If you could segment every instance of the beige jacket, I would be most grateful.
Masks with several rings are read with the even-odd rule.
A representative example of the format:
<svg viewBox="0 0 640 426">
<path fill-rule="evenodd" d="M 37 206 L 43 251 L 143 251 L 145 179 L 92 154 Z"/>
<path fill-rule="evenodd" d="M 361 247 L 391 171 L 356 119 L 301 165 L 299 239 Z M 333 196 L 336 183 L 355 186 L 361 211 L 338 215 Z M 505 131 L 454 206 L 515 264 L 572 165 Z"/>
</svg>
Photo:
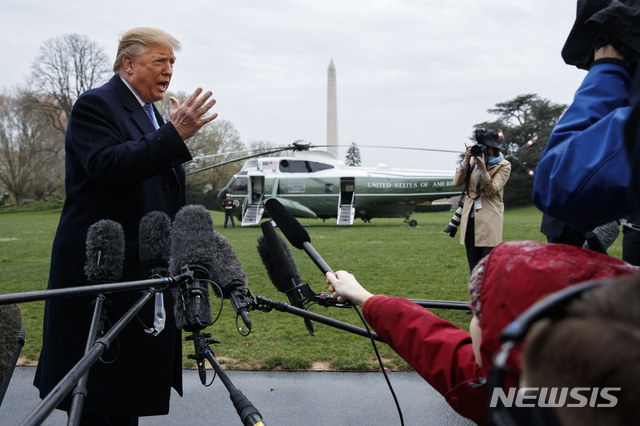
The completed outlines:
<svg viewBox="0 0 640 426">
<path fill-rule="evenodd" d="M 504 206 L 503 199 L 504 187 L 510 176 L 511 164 L 508 160 L 504 159 L 498 163 L 488 168 L 488 173 L 480 179 L 482 209 L 475 211 L 475 247 L 494 247 L 502 242 L 502 237 Z M 470 212 L 474 205 L 474 200 L 477 196 L 478 171 L 475 165 L 475 159 L 472 157 L 466 169 L 458 166 L 453 181 L 454 186 L 465 185 L 467 169 L 471 167 L 469 190 L 470 197 L 465 194 L 465 199 L 459 232 L 460 236 L 460 243 L 464 245 L 467 224 Z"/>
</svg>

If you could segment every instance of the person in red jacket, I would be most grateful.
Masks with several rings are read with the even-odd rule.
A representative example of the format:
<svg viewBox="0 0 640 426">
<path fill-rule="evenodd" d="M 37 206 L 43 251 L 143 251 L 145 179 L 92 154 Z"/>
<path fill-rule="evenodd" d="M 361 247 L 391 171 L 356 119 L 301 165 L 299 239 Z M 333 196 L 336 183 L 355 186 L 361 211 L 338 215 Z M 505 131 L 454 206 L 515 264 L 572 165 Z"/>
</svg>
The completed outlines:
<svg viewBox="0 0 640 426">
<path fill-rule="evenodd" d="M 474 315 L 471 321 L 469 333 L 436 316 L 428 310 L 406 299 L 372 294 L 363 288 L 351 273 L 344 271 L 326 273 L 330 292 L 341 301 L 349 300 L 363 307 L 365 319 L 382 339 L 420 374 L 432 386 L 441 394 L 455 411 L 478 424 L 484 421 L 488 399 L 488 376 L 494 353 L 500 348 L 499 333 L 516 317 L 540 298 L 568 286 L 589 280 L 640 272 L 640 268 L 628 264 L 621 260 L 588 250 L 560 244 L 547 244 L 526 241 L 501 243 L 476 266 L 469 281 L 470 307 Z M 520 349 L 514 347 L 508 361 L 514 372 L 507 384 L 517 386 L 520 368 Z"/>
</svg>

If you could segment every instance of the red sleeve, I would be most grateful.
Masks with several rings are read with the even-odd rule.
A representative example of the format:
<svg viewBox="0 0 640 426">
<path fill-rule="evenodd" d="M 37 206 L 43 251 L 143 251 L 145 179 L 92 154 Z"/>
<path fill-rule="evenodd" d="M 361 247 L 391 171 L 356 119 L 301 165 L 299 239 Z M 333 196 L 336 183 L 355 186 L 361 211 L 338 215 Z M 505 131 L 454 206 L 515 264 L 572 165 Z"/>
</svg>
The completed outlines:
<svg viewBox="0 0 640 426">
<path fill-rule="evenodd" d="M 366 320 L 383 340 L 406 361 L 435 389 L 443 395 L 462 382 L 476 379 L 483 374 L 475 360 L 470 336 L 467 332 L 436 316 L 428 310 L 406 299 L 377 295 L 368 299 L 363 306 L 364 315 Z"/>
</svg>

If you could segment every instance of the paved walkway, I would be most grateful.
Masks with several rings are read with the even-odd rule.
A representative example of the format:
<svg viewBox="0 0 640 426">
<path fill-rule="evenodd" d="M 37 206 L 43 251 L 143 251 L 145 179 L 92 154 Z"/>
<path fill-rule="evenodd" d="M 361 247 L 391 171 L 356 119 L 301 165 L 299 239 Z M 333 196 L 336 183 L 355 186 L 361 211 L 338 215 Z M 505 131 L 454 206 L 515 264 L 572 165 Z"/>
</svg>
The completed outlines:
<svg viewBox="0 0 640 426">
<path fill-rule="evenodd" d="M 390 392 L 381 373 L 321 372 L 259 372 L 229 371 L 228 376 L 237 388 L 241 390 L 262 414 L 265 426 L 297 426 L 400 425 L 399 416 Z M 181 398 L 173 393 L 169 415 L 165 416 L 141 418 L 139 426 L 227 426 L 242 426 L 241 422 L 229 398 L 227 390 L 218 378 L 209 388 L 201 385 L 196 370 L 185 370 L 183 375 L 185 396 Z M 446 403 L 442 397 L 414 372 L 391 372 L 389 377 L 399 400 L 406 425 L 469 426 L 473 423 L 457 415 Z M 18 426 L 40 402 L 36 388 L 32 386 L 35 367 L 17 367 L 0 410 L 0 426 Z M 42 425 L 49 426 L 66 425 L 66 414 L 55 410 Z"/>
</svg>

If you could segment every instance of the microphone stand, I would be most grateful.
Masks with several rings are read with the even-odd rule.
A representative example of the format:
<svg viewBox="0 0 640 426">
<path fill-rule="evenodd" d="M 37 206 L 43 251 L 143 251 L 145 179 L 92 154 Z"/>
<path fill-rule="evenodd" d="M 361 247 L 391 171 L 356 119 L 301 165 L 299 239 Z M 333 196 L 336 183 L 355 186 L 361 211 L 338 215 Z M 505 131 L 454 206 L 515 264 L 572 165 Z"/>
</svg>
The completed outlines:
<svg viewBox="0 0 640 426">
<path fill-rule="evenodd" d="M 200 379 L 202 384 L 206 386 L 206 372 L 204 366 L 204 359 L 206 358 L 222 381 L 224 385 L 229 392 L 231 400 L 244 426 L 265 426 L 260 413 L 240 390 L 235 387 L 225 372 L 215 358 L 209 344 L 221 342 L 211 338 L 211 334 L 205 333 L 201 334 L 199 330 L 194 330 L 191 336 L 186 336 L 185 341 L 193 340 L 195 348 L 195 355 L 188 355 L 188 359 L 195 359 L 198 365 Z"/>
<path fill-rule="evenodd" d="M 93 344 L 90 349 L 80 360 L 61 380 L 20 425 L 23 426 L 36 426 L 41 424 L 55 408 L 74 387 L 85 374 L 87 374 L 90 368 L 109 347 L 111 343 L 131 320 L 142 308 L 147 301 L 150 300 L 155 293 L 155 289 L 146 289 L 140 298 L 113 326 L 102 338 L 96 340 Z"/>
<path fill-rule="evenodd" d="M 296 286 L 293 290 L 300 289 L 304 297 L 304 302 L 312 301 L 323 307 L 350 308 L 354 306 L 349 301 L 343 302 L 338 302 L 338 300 L 324 292 L 317 294 L 311 290 L 308 284 Z M 437 309 L 446 309 L 470 311 L 468 303 L 460 301 L 445 301 L 435 300 L 413 299 L 406 299 L 421 306 L 426 308 Z"/>
<path fill-rule="evenodd" d="M 135 290 L 145 290 L 154 287 L 159 287 L 162 289 L 181 283 L 190 278 L 184 274 L 174 277 L 170 277 L 115 283 L 101 284 L 62 288 L 0 295 L 0 306 L 8 304 L 20 303 L 68 297 L 91 295 L 120 291 Z"/>
<path fill-rule="evenodd" d="M 327 325 L 364 337 L 369 337 L 369 333 L 364 329 L 345 323 L 302 309 L 291 306 L 283 302 L 270 300 L 260 295 L 256 296 L 251 295 L 250 298 L 253 302 L 251 306 L 252 309 L 269 312 L 273 309 L 282 312 L 286 312 Z M 385 343 L 374 331 L 371 334 L 375 340 Z"/>
<path fill-rule="evenodd" d="M 88 370 L 80 379 L 72 392 L 72 401 L 68 416 L 68 426 L 74 426 L 79 424 L 87 392 L 87 385 L 89 373 Z M 104 313 L 102 309 L 105 302 L 109 302 L 103 294 L 99 294 L 94 301 L 94 310 L 86 345 L 85 354 L 88 354 L 96 340 L 98 333 L 104 331 Z"/>
<path fill-rule="evenodd" d="M 285 312 L 289 313 L 358 335 L 369 338 L 369 333 L 365 329 L 358 327 L 302 309 L 292 306 L 280 301 L 274 301 L 260 295 L 254 296 L 249 289 L 246 299 L 250 301 L 250 309 L 269 312 L 273 309 L 281 312 Z M 315 294 L 310 288 L 308 284 L 295 287 L 295 289 L 300 289 L 306 301 L 312 301 L 323 307 L 351 308 L 354 306 L 349 302 L 338 302 L 336 298 L 329 296 L 325 293 Z M 462 310 L 469 312 L 468 304 L 464 302 L 408 299 L 426 308 L 432 308 Z M 373 339 L 385 343 L 375 332 L 371 332 Z"/>
</svg>

